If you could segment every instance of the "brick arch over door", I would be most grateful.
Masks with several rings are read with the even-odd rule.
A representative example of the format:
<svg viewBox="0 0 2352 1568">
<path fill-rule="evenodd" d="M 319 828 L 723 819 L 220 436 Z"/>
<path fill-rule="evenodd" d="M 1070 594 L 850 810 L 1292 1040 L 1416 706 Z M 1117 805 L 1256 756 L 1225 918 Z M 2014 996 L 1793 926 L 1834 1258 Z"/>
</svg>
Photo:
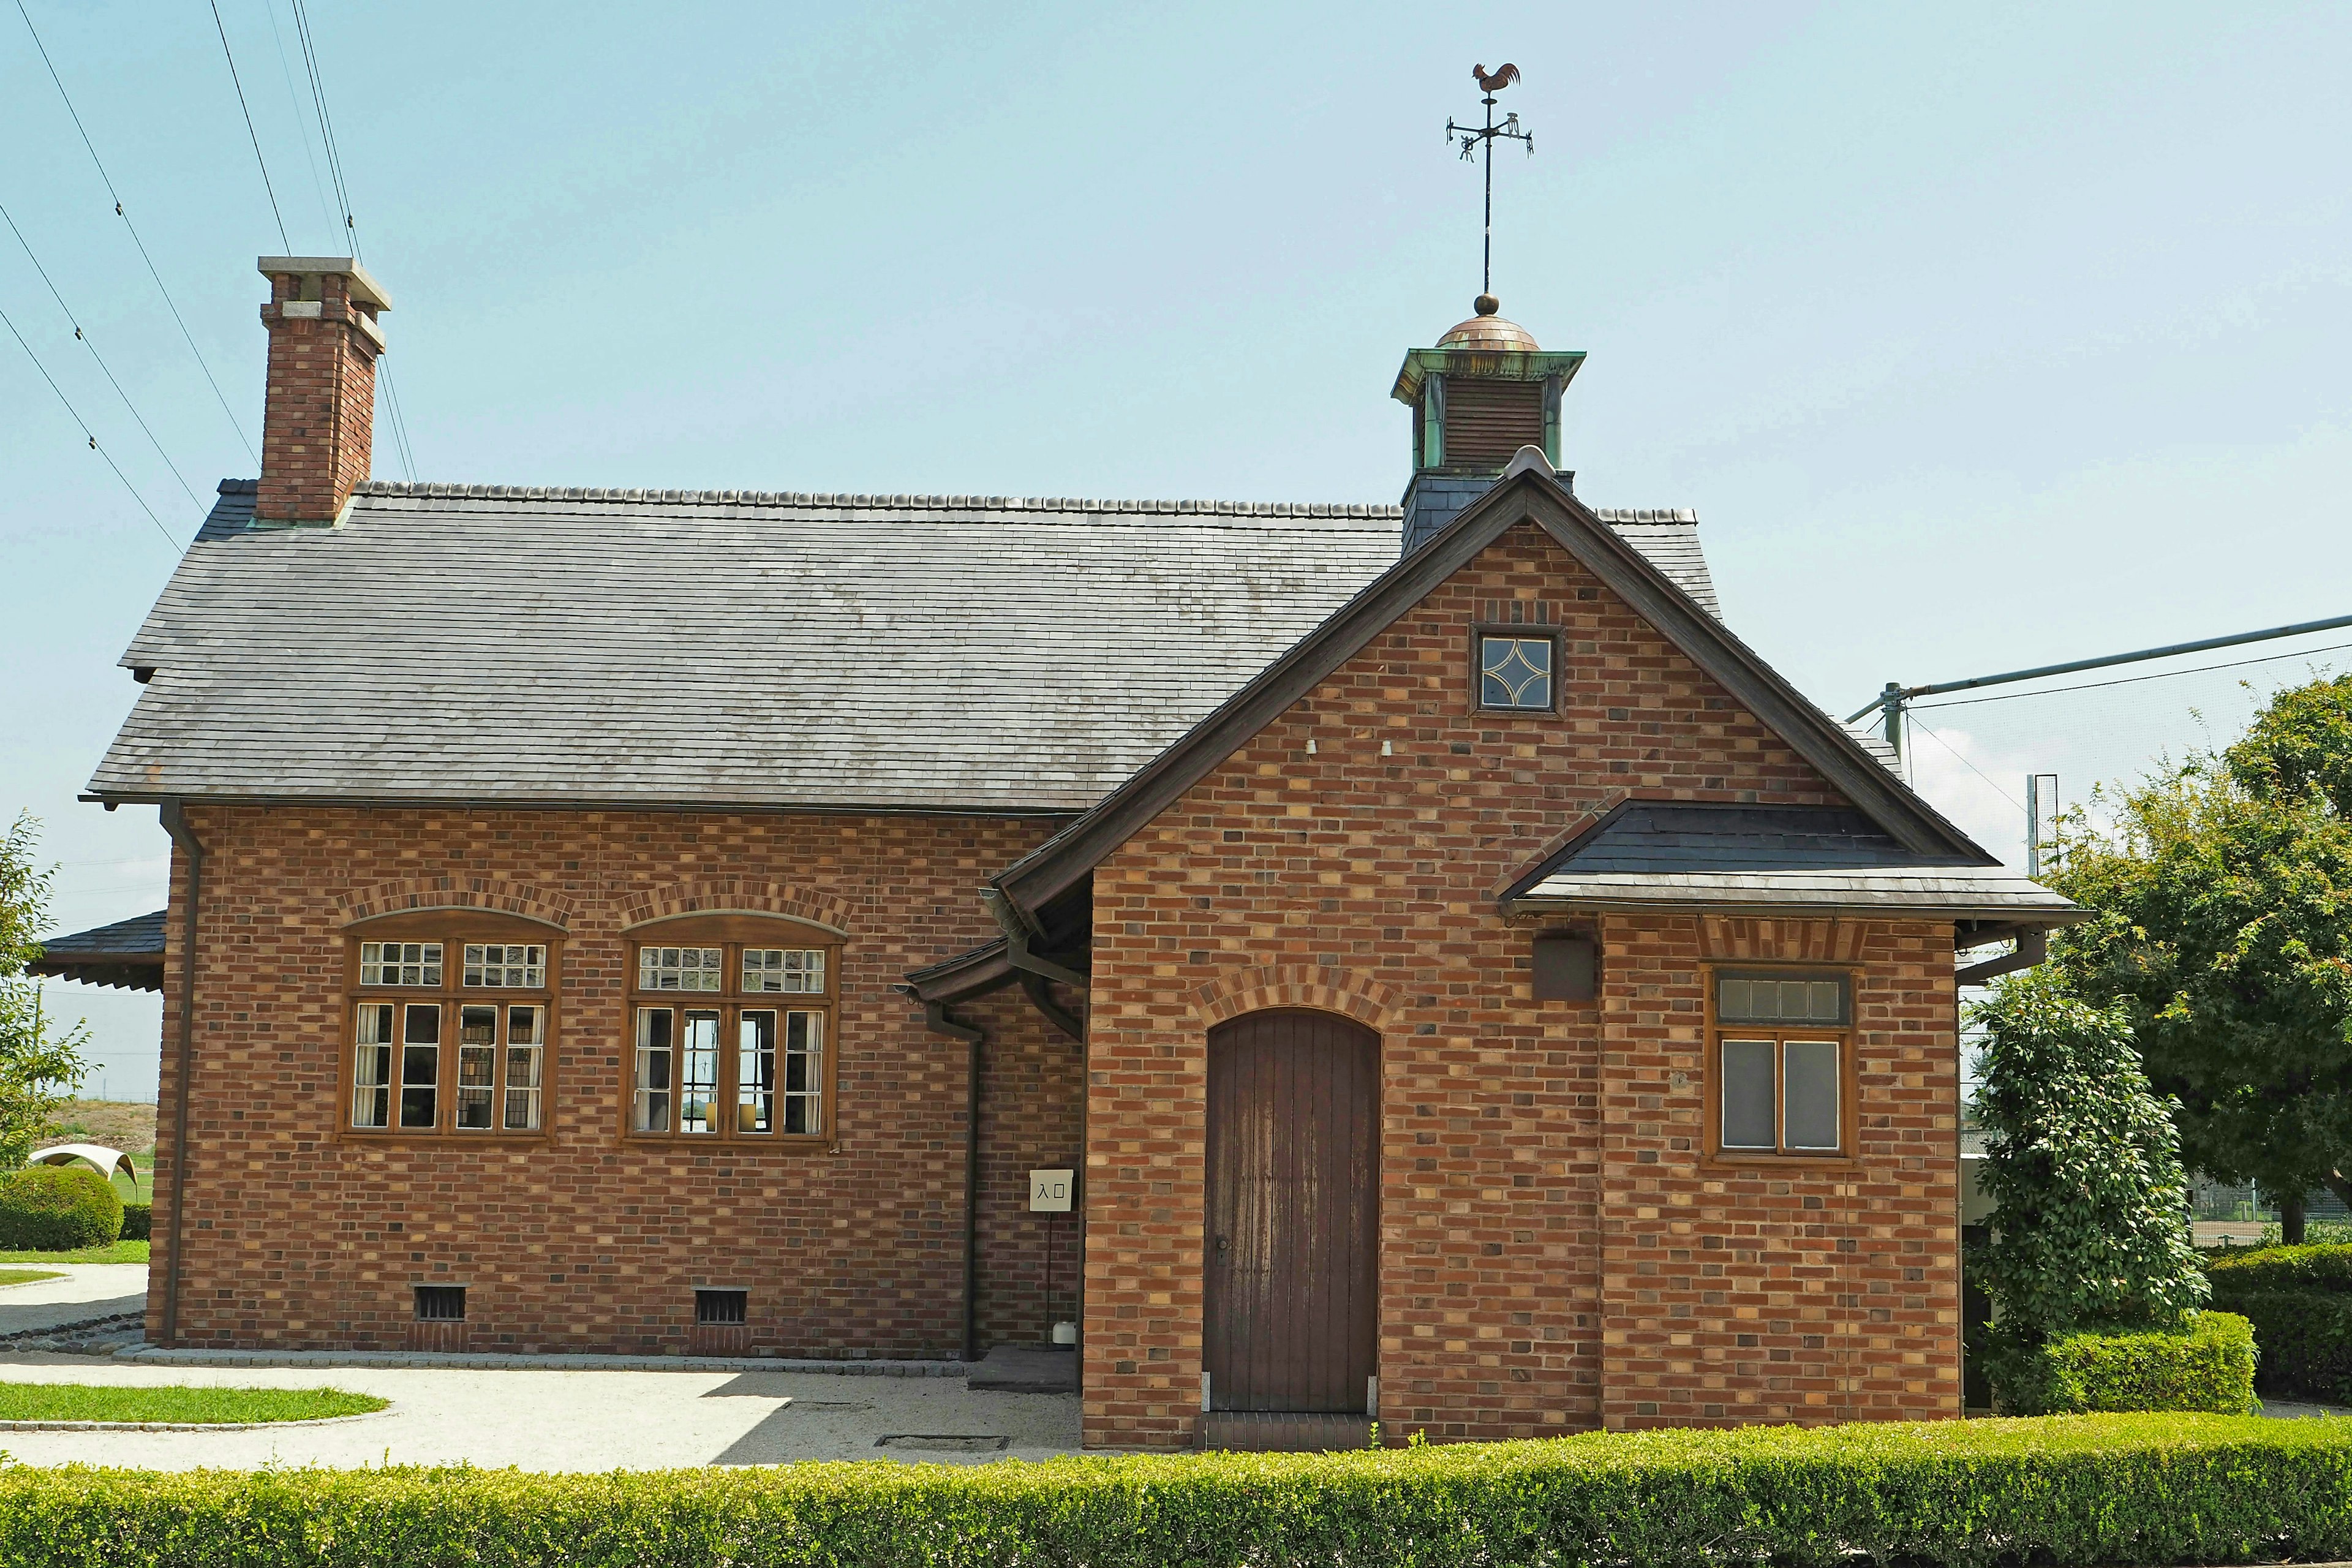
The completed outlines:
<svg viewBox="0 0 2352 1568">
<path fill-rule="evenodd" d="M 1397 987 L 1353 970 L 1327 966 L 1290 964 L 1260 966 L 1230 972 L 1196 989 L 1187 1002 L 1201 1026 L 1208 1029 L 1246 1013 L 1280 1008 L 1303 1008 L 1339 1015 L 1381 1033 L 1404 1000 Z"/>
<path fill-rule="evenodd" d="M 529 884 L 493 879 L 443 876 L 379 883 L 348 891 L 335 900 L 338 922 L 347 926 L 396 913 L 439 910 L 463 910 L 513 916 L 569 931 L 574 910 L 570 899 Z"/>
<path fill-rule="evenodd" d="M 620 923 L 624 930 L 683 915 L 740 913 L 776 915 L 820 926 L 841 935 L 850 935 L 854 928 L 848 906 L 829 894 L 771 880 L 730 878 L 688 881 L 632 893 L 620 908 Z"/>
</svg>

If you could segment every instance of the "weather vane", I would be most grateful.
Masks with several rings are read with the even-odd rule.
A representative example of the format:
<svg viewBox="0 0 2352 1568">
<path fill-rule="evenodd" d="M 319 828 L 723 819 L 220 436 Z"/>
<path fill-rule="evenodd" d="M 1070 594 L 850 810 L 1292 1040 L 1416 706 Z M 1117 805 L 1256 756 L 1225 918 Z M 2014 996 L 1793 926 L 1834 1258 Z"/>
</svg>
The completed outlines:
<svg viewBox="0 0 2352 1568">
<path fill-rule="evenodd" d="M 1520 129 L 1516 112 L 1508 114 L 1498 126 L 1493 113 L 1498 91 L 1520 79 L 1522 73 L 1515 64 L 1507 63 L 1490 75 L 1482 64 L 1474 67 L 1474 76 L 1484 91 L 1485 124 L 1479 127 L 1460 126 L 1449 118 L 1445 131 L 1450 146 L 1458 136 L 1463 161 L 1473 161 L 1483 148 L 1485 154 L 1485 226 L 1482 263 L 1482 294 L 1491 295 L 1492 180 L 1492 157 L 1495 141 L 1506 139 L 1524 142 L 1528 154 L 1532 155 L 1532 134 Z"/>
</svg>

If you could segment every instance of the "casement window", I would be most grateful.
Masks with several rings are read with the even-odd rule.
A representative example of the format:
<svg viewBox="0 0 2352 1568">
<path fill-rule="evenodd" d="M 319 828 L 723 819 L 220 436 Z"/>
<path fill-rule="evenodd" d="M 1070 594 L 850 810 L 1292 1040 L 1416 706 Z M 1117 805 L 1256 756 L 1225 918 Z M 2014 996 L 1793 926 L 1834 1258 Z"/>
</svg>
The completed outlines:
<svg viewBox="0 0 2352 1568">
<path fill-rule="evenodd" d="M 1835 1158 L 1850 1153 L 1853 1120 L 1852 981 L 1844 973 L 1726 970 L 1712 974 L 1709 1112 L 1716 1152 L 1727 1157 Z"/>
<path fill-rule="evenodd" d="M 737 915 L 663 921 L 646 929 L 634 950 L 630 1019 L 631 1076 L 625 1130 L 632 1136 L 688 1140 L 715 1139 L 775 1143 L 822 1142 L 830 1138 L 838 947 L 833 933 L 784 920 Z"/>
<path fill-rule="evenodd" d="M 1558 708 L 1557 684 L 1560 646 L 1556 632 L 1546 626 L 1532 625 L 1523 626 L 1481 627 L 1475 631 L 1472 639 L 1476 709 L 1487 711 L 1552 712 Z"/>
<path fill-rule="evenodd" d="M 352 1133 L 386 1136 L 539 1137 L 545 1133 L 547 1079 L 557 945 L 547 927 L 467 910 L 396 915 L 364 926 L 351 945 L 349 1005 L 352 1026 L 343 1127 Z"/>
</svg>

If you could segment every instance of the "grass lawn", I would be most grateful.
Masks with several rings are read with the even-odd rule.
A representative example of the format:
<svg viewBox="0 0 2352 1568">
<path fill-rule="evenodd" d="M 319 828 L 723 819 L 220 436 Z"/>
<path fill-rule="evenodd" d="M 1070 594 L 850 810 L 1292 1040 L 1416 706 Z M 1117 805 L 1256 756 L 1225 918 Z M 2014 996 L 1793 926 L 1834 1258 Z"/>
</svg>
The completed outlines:
<svg viewBox="0 0 2352 1568">
<path fill-rule="evenodd" d="M 50 1269 L 0 1268 L 0 1286 L 10 1286 L 64 1277 L 59 1271 Z"/>
<path fill-rule="evenodd" d="M 179 1386 L 120 1386 L 67 1384 L 26 1384 L 0 1382 L 0 1420 L 206 1423 L 278 1422 L 362 1414 L 385 1409 L 389 1400 L 331 1388 L 292 1389 Z"/>
<path fill-rule="evenodd" d="M 146 1263 L 150 1261 L 150 1242 L 142 1240 L 120 1240 L 108 1247 L 54 1252 L 22 1250 L 0 1250 L 0 1264 L 114 1263 Z"/>
</svg>

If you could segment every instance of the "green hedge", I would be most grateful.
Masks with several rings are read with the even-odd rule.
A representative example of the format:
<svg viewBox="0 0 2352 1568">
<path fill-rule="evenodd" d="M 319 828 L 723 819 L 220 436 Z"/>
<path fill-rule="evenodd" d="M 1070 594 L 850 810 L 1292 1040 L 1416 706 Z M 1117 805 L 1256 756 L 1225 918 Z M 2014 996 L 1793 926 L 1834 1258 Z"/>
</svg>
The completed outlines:
<svg viewBox="0 0 2352 1568">
<path fill-rule="evenodd" d="M 0 1249 L 66 1250 L 111 1245 L 120 1236 L 123 1221 L 123 1205 L 108 1179 L 83 1166 L 35 1165 L 0 1178 Z"/>
<path fill-rule="evenodd" d="M 2072 1334 L 1996 1367 L 1994 1384 L 2004 1409 L 2028 1415 L 2096 1412 L 2197 1411 L 2242 1415 L 2254 1410 L 2255 1331 L 2245 1316 L 2208 1310 L 2187 1333 Z"/>
<path fill-rule="evenodd" d="M 1399 1565 L 1762 1563 L 1786 1568 L 1851 1568 L 1855 1558 L 1966 1568 L 2352 1558 L 2352 1423 L 2171 1415 L 1654 1433 L 1314 1456 L 1097 1457 L 969 1466 L 850 1463 L 581 1475 L 420 1468 L 165 1472 L 13 1466 L 0 1471 L 0 1566 L 407 1568 L 453 1563 L 762 1568 L 810 1565 L 930 1568 L 1160 1568 L 1167 1564 Z"/>
<path fill-rule="evenodd" d="M 2314 1245 L 2207 1255 L 2214 1305 L 2244 1315 L 2253 1322 L 2263 1354 L 2255 1386 L 2265 1394 L 2352 1402 L 2352 1245 Z"/>
<path fill-rule="evenodd" d="M 152 1235 L 152 1203 L 126 1203 L 123 1206 L 123 1219 L 120 1239 L 130 1240 L 149 1240 Z"/>
</svg>

